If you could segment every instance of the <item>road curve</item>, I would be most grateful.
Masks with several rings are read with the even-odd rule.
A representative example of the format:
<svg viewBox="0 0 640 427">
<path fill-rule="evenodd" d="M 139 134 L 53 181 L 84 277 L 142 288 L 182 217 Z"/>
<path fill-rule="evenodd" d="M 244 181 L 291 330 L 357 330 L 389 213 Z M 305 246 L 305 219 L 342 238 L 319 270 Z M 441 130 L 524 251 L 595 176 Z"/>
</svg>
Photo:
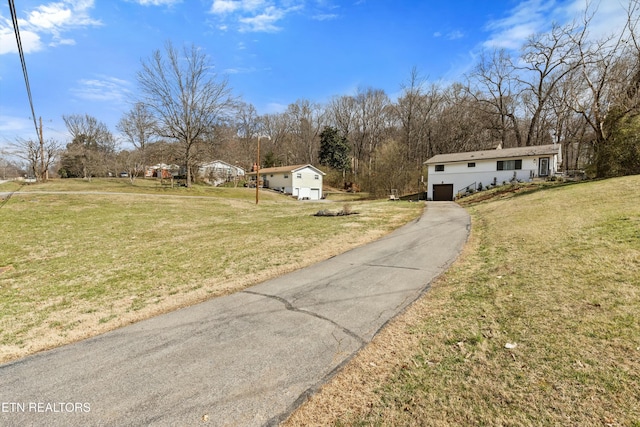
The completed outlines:
<svg viewBox="0 0 640 427">
<path fill-rule="evenodd" d="M 428 202 L 424 214 L 418 219 L 377 241 L 290 274 L 254 286 L 243 291 L 150 319 L 83 341 L 31 356 L 0 366 L 0 425 L 17 426 L 157 425 L 272 426 L 282 421 L 310 394 L 319 388 L 387 323 L 427 290 L 431 281 L 448 268 L 462 250 L 470 231 L 470 218 L 465 210 L 450 202 Z"/>
</svg>

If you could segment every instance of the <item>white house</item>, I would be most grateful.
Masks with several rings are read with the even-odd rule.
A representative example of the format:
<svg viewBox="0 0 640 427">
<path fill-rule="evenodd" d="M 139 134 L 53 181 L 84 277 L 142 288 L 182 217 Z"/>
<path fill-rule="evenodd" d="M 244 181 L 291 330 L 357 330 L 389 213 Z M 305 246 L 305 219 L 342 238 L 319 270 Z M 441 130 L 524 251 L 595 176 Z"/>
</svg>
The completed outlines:
<svg viewBox="0 0 640 427">
<path fill-rule="evenodd" d="M 200 165 L 198 170 L 200 177 L 210 180 L 215 185 L 219 185 L 223 183 L 235 180 L 245 176 L 245 169 L 230 164 L 220 160 L 216 160 L 214 161 Z"/>
<path fill-rule="evenodd" d="M 481 188 L 485 188 L 490 185 L 501 185 L 515 180 L 522 181 L 530 181 L 536 178 L 545 178 L 557 174 L 561 159 L 560 145 L 550 145 L 522 147 L 437 155 L 429 159 L 425 163 L 428 168 L 428 177 L 427 200 L 453 200 L 460 193 Z"/>
<path fill-rule="evenodd" d="M 259 174 L 264 187 L 276 190 L 286 194 L 290 194 L 299 199 L 320 200 L 323 196 L 323 177 L 325 173 L 310 164 L 302 165 L 287 166 L 259 169 Z M 255 175 L 254 171 L 247 175 Z"/>
</svg>

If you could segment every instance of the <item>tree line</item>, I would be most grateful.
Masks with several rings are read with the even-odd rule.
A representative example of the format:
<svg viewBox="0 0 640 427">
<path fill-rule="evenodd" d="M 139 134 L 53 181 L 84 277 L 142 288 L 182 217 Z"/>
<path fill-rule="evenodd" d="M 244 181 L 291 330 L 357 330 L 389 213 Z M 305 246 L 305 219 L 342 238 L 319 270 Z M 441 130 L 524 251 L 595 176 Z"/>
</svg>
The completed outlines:
<svg viewBox="0 0 640 427">
<path fill-rule="evenodd" d="M 588 8 L 578 20 L 566 25 L 553 24 L 549 31 L 531 35 L 516 53 L 502 49 L 483 51 L 473 69 L 453 84 L 431 83 L 416 69 L 411 70 L 397 100 L 391 100 L 384 90 L 361 86 L 354 94 L 336 96 L 323 105 L 302 98 L 289 105 L 284 112 L 260 115 L 252 105 L 235 97 L 226 77 L 216 74 L 208 56 L 195 45 L 178 49 L 169 42 L 143 61 L 137 79 L 141 93 L 131 110 L 124 114 L 116 127 L 131 149 L 119 150 L 115 135 L 96 118 L 86 115 L 69 115 L 63 117 L 72 140 L 59 153 L 59 174 L 64 177 L 91 177 L 126 170 L 134 180 L 146 166 L 161 162 L 183 165 L 188 185 L 195 180 L 198 164 L 217 159 L 249 169 L 256 160 L 257 139 L 261 138 L 261 167 L 311 163 L 328 169 L 327 183 L 340 186 L 344 181 L 356 182 L 361 189 L 380 195 L 395 187 L 404 193 L 424 191 L 424 162 L 433 155 L 455 152 L 559 143 L 563 152 L 563 171 L 582 170 L 596 178 L 640 173 L 640 118 L 640 40 L 638 36 L 639 0 L 629 1 L 625 26 L 597 39 L 589 31 L 596 9 Z"/>
</svg>

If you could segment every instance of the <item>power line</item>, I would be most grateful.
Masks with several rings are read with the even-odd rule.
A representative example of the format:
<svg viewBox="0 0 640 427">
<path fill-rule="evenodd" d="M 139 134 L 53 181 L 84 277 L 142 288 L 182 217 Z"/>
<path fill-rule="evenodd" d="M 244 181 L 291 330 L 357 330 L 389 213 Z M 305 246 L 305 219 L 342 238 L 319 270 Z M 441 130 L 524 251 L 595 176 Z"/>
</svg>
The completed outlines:
<svg viewBox="0 0 640 427">
<path fill-rule="evenodd" d="M 8 0 L 9 7 L 16 37 L 17 45 L 22 67 L 23 74 L 25 82 L 32 115 L 35 131 L 36 129 L 36 135 L 38 135 L 38 140 L 42 143 L 41 137 L 39 132 L 35 114 L 31 92 L 26 64 L 24 56 L 18 24 L 17 15 L 15 9 L 15 5 L 13 0 Z"/>
</svg>

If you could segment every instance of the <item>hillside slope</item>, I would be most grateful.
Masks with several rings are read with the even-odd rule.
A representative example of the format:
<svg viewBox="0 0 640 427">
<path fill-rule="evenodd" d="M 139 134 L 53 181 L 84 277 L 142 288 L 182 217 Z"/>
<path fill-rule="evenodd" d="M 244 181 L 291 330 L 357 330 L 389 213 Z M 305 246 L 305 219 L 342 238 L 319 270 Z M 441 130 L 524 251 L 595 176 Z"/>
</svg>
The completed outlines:
<svg viewBox="0 0 640 427">
<path fill-rule="evenodd" d="M 478 425 L 573 425 L 640 426 L 640 207 L 640 175 L 622 178 L 551 187 L 533 191 L 505 193 L 496 198 L 468 204 L 473 220 L 472 236 L 462 256 L 449 271 L 434 283 L 430 292 L 384 330 L 326 386 L 291 416 L 285 425 L 394 425 L 413 426 Z"/>
</svg>

